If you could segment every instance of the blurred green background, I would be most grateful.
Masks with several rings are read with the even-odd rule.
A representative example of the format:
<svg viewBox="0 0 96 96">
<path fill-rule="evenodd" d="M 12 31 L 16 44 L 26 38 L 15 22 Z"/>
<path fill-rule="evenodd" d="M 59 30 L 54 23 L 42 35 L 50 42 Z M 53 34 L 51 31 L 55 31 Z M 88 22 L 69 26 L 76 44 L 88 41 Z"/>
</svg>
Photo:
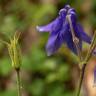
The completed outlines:
<svg viewBox="0 0 96 96">
<path fill-rule="evenodd" d="M 44 25 L 50 22 L 57 17 L 59 9 L 63 8 L 66 2 L 66 0 L 0 0 L 0 37 L 2 40 L 9 41 L 9 38 L 12 38 L 15 32 L 18 31 L 23 32 L 19 41 L 21 47 L 22 55 L 21 59 L 22 57 L 21 77 L 22 85 L 22 96 L 74 96 L 75 90 L 78 82 L 79 74 L 78 61 L 77 57 L 73 54 L 63 45 L 58 52 L 54 55 L 50 57 L 47 57 L 45 50 L 45 46 L 48 38 L 48 33 L 40 33 L 36 31 L 36 26 L 39 25 Z M 4 44 L 0 43 L 0 96 L 17 96 L 16 83 L 16 74 L 14 70 L 11 65 L 11 60 L 10 60 L 6 46 Z M 70 0 L 70 5 L 75 8 L 78 15 L 78 21 L 80 21 L 84 27 L 85 31 L 90 35 L 92 35 L 93 31 L 96 27 L 96 0 Z M 83 51 L 84 55 L 85 55 L 88 48 L 88 44 L 84 44 L 83 48 L 85 49 Z"/>
</svg>

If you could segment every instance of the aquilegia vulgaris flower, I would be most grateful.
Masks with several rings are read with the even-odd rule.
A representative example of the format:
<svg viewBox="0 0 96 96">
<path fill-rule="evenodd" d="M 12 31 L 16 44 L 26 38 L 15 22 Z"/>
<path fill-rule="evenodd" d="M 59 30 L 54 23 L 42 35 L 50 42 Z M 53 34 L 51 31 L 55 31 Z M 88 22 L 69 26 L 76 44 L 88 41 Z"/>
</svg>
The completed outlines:
<svg viewBox="0 0 96 96">
<path fill-rule="evenodd" d="M 67 5 L 59 11 L 59 15 L 54 21 L 47 25 L 43 26 L 37 26 L 37 30 L 41 32 L 50 32 L 50 34 L 47 45 L 46 46 L 47 55 L 49 56 L 56 52 L 64 42 L 73 53 L 77 54 L 77 50 L 75 45 L 74 42 L 74 36 L 79 40 L 78 45 L 79 49 L 82 50 L 82 41 L 84 41 L 88 43 L 91 43 L 91 38 L 84 32 L 83 28 L 77 21 L 77 17 L 75 9 L 70 7 L 71 6 Z"/>
</svg>

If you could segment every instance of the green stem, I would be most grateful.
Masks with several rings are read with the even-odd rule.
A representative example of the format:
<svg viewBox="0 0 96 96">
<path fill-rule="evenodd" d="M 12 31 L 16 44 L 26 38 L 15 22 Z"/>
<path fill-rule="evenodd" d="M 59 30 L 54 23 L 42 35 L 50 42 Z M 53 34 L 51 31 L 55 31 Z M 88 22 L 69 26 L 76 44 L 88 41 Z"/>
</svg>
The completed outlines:
<svg viewBox="0 0 96 96">
<path fill-rule="evenodd" d="M 82 70 L 80 72 L 80 78 L 79 85 L 78 89 L 77 94 L 76 96 L 79 96 L 80 94 L 81 89 L 84 76 L 85 72 L 85 69 L 87 64 L 83 64 Z"/>
<path fill-rule="evenodd" d="M 16 69 L 17 77 L 17 86 L 18 92 L 18 96 L 21 96 L 21 89 L 20 76 L 20 69 Z"/>
</svg>

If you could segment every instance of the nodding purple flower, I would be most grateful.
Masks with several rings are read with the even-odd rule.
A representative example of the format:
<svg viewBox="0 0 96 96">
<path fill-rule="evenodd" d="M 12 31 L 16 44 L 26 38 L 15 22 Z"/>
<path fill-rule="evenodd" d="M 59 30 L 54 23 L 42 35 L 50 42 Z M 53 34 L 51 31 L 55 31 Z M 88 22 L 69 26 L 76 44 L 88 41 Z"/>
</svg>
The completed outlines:
<svg viewBox="0 0 96 96">
<path fill-rule="evenodd" d="M 49 32 L 50 34 L 46 47 L 47 55 L 49 56 L 53 54 L 60 48 L 63 43 L 65 43 L 68 47 L 73 53 L 77 54 L 76 46 L 75 45 L 73 41 L 74 37 L 73 39 L 72 32 L 72 27 L 74 32 L 73 31 L 73 35 L 77 38 L 78 38 L 79 41 L 78 46 L 79 44 L 79 49 L 82 50 L 82 41 L 84 41 L 88 43 L 91 43 L 91 38 L 84 32 L 83 28 L 77 21 L 77 17 L 75 9 L 70 7 L 71 6 L 67 5 L 59 11 L 59 16 L 52 22 L 47 25 L 43 26 L 37 26 L 37 30 L 41 32 Z M 70 23 L 68 19 L 68 17 L 70 19 Z"/>
</svg>

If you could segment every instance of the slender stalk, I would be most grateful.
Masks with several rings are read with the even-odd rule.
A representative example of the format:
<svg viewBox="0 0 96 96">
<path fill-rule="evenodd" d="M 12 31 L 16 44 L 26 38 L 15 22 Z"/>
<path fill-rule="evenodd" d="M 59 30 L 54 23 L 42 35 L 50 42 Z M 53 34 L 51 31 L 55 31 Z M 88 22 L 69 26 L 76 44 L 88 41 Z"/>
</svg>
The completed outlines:
<svg viewBox="0 0 96 96">
<path fill-rule="evenodd" d="M 86 61 L 87 63 L 90 58 L 96 46 L 96 32 L 95 30 L 93 37 L 92 42 L 89 49 L 88 53 L 85 59 L 85 63 Z"/>
<path fill-rule="evenodd" d="M 74 30 L 71 19 L 70 15 L 68 15 L 67 18 L 68 21 L 70 26 L 72 37 L 74 43 L 76 48 L 79 59 L 80 63 L 82 60 L 82 56 L 80 51 L 81 51 L 79 47 L 79 38 L 76 37 L 75 34 Z"/>
<path fill-rule="evenodd" d="M 18 96 L 21 96 L 21 89 L 20 76 L 20 69 L 16 69 L 17 79 L 17 86 L 18 92 Z"/>
<path fill-rule="evenodd" d="M 80 94 L 81 89 L 83 80 L 85 73 L 85 69 L 87 64 L 83 64 L 82 70 L 80 72 L 80 78 L 79 85 L 78 89 L 77 94 L 76 96 L 79 96 Z"/>
<path fill-rule="evenodd" d="M 80 75 L 80 80 L 78 89 L 77 94 L 77 96 L 81 95 L 80 94 L 80 92 L 83 80 L 84 76 L 87 63 L 91 57 L 94 50 L 96 46 L 95 42 L 96 44 L 96 32 L 95 32 L 93 37 L 92 42 L 91 44 L 88 52 L 84 62 L 82 65 L 83 65 Z"/>
</svg>

